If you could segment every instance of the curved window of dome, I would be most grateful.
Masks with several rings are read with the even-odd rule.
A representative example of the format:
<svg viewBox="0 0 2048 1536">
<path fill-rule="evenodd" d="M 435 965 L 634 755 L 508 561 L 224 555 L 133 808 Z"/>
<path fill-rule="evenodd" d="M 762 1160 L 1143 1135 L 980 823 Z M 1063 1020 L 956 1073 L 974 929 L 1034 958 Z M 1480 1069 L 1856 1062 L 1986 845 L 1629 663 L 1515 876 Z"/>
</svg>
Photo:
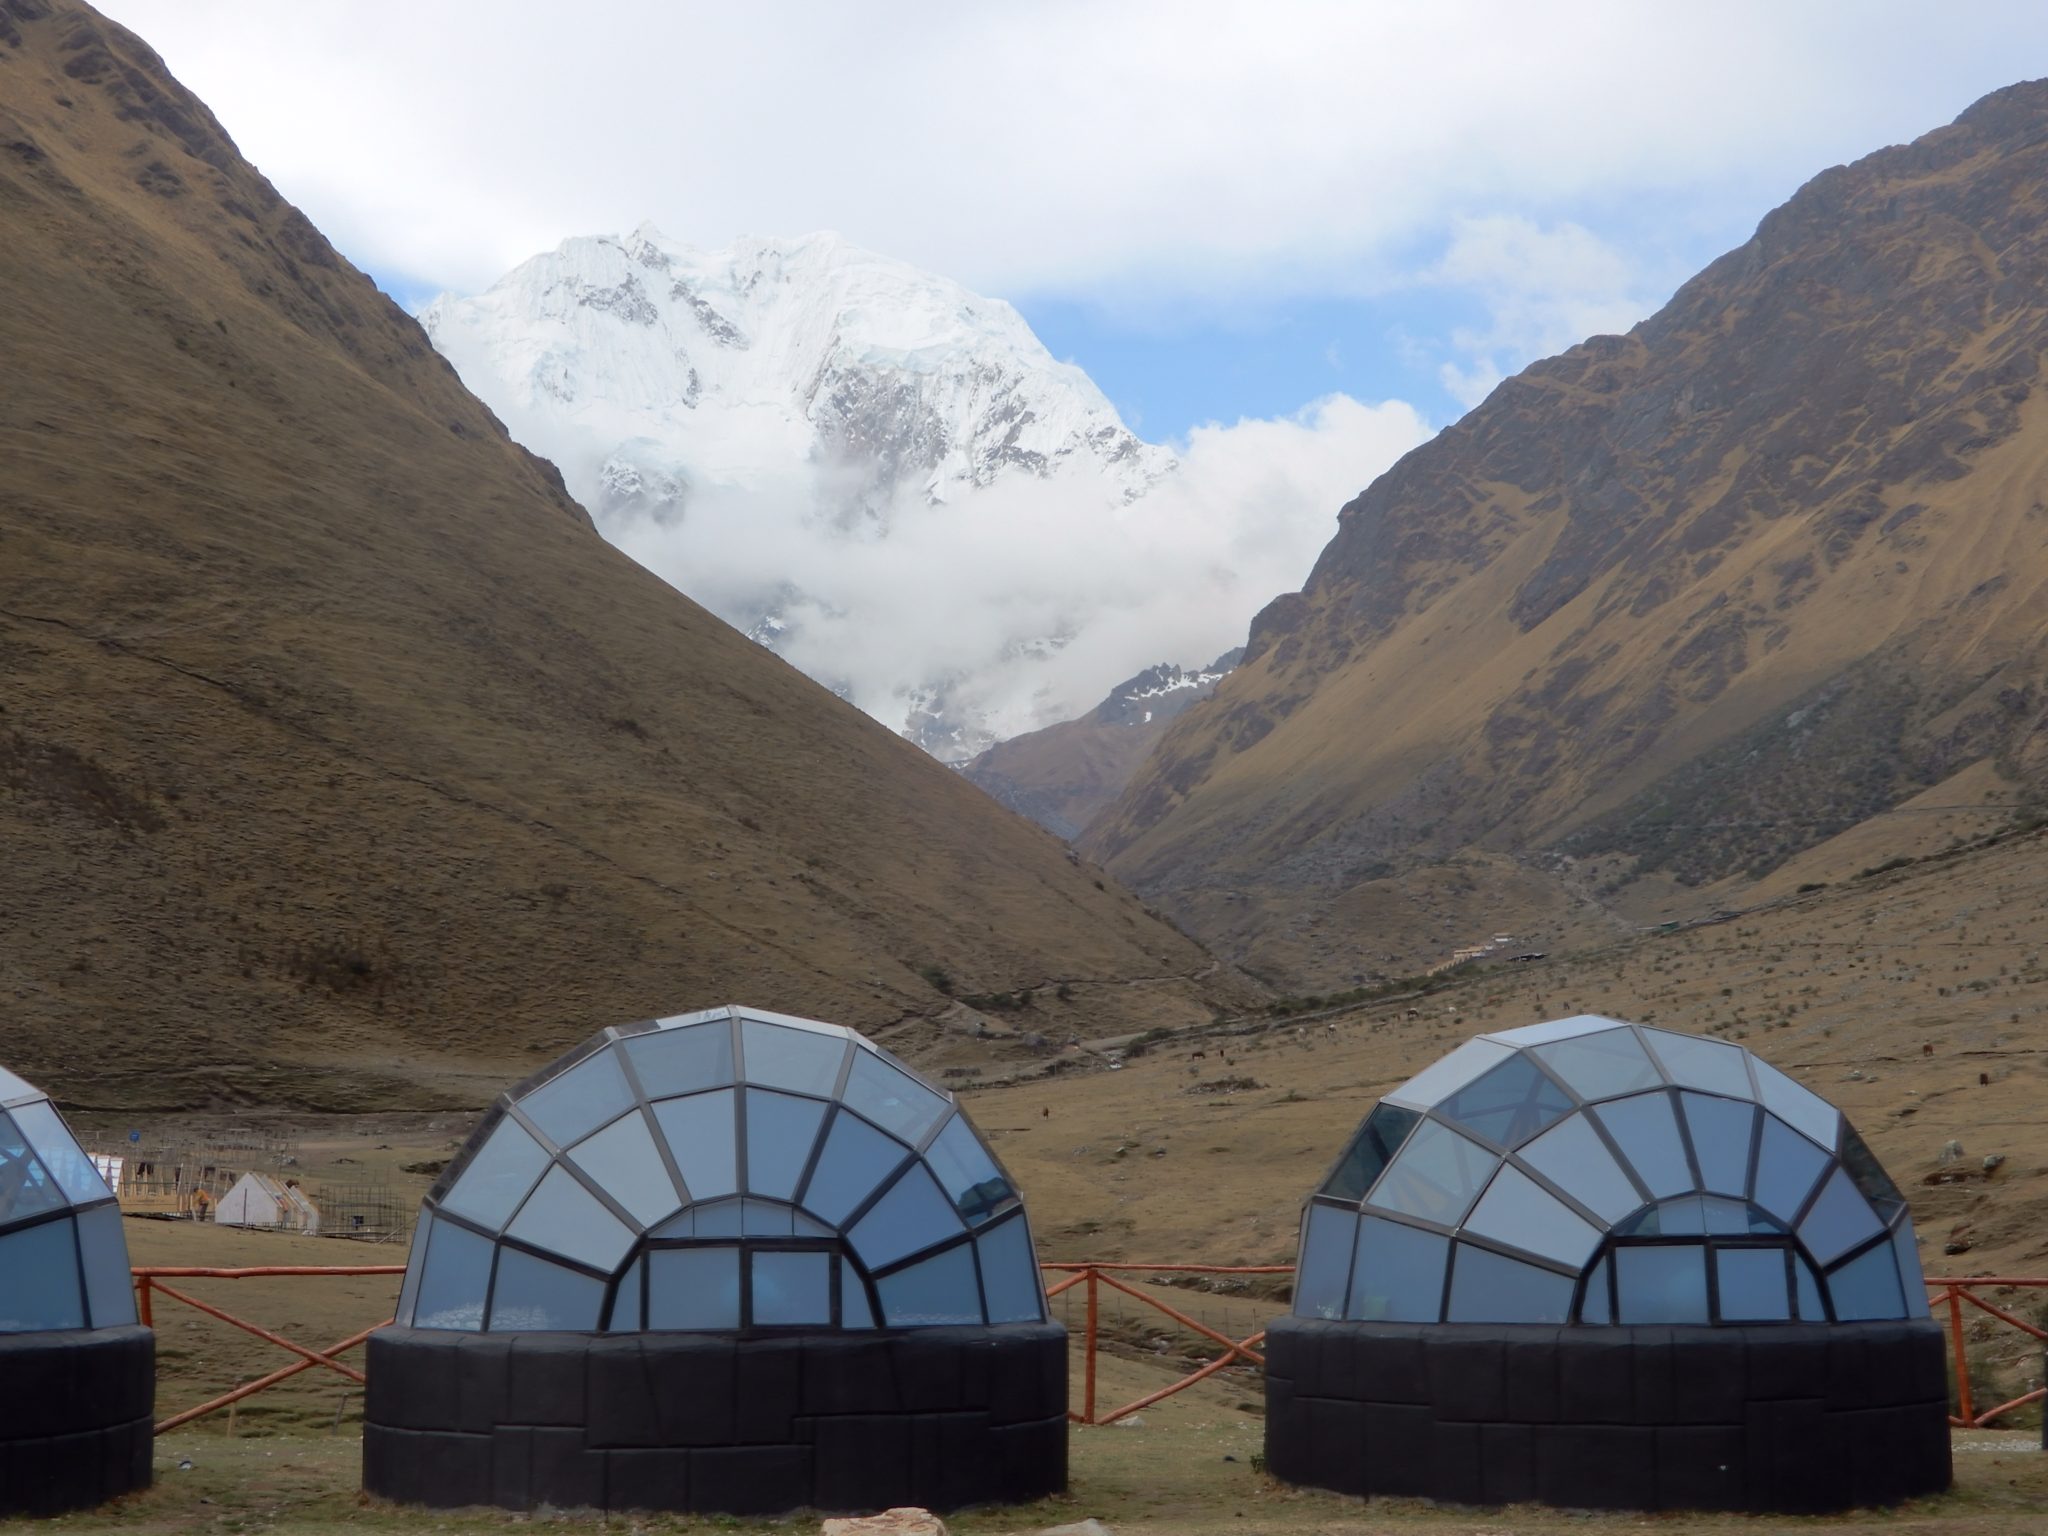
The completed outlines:
<svg viewBox="0 0 2048 1536">
<path fill-rule="evenodd" d="M 1693 1190 L 1697 1187 L 1669 1092 L 1657 1091 L 1606 1102 L 1592 1110 L 1640 1181 L 1653 1197 L 1662 1198 Z"/>
<path fill-rule="evenodd" d="M 121 1216 L 114 1191 L 45 1094 L 9 1071 L 0 1074 L 0 1183 L 0 1335 L 135 1326 L 137 1312 Z M 108 1168 L 117 1168 L 122 1160 L 108 1156 Z"/>
<path fill-rule="evenodd" d="M 1444 1099 L 1437 1110 L 1446 1119 L 1502 1147 L 1515 1148 L 1573 1110 L 1575 1102 L 1528 1054 L 1518 1053 Z"/>
<path fill-rule="evenodd" d="M 1624 1026 L 1535 1047 L 1533 1053 L 1582 1099 L 1595 1100 L 1660 1086 L 1663 1080 L 1633 1030 Z"/>
<path fill-rule="evenodd" d="M 1383 1101 L 1367 1116 L 1324 1182 L 1320 1192 L 1339 1199 L 1361 1200 L 1421 1118 L 1420 1112 Z"/>
<path fill-rule="evenodd" d="M 1499 1161 L 1496 1155 L 1476 1142 L 1432 1119 L 1418 1126 L 1375 1185 L 1367 1203 L 1380 1209 L 1453 1226 L 1463 1218 Z"/>
</svg>

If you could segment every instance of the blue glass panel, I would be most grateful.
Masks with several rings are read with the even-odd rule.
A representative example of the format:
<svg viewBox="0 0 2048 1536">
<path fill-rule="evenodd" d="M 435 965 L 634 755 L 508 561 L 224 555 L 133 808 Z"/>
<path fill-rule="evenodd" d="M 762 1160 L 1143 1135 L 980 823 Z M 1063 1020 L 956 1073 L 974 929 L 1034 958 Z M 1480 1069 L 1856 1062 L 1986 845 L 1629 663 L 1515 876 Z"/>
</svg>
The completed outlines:
<svg viewBox="0 0 2048 1536">
<path fill-rule="evenodd" d="M 1916 1318 L 1928 1316 L 1928 1302 L 1924 1275 L 1911 1222 L 1906 1219 L 1894 1230 L 1893 1245 L 1901 1278 L 1904 1316 Z"/>
<path fill-rule="evenodd" d="M 488 1326 L 491 1331 L 589 1331 L 597 1328 L 605 1294 L 605 1282 L 507 1246 L 500 1252 Z"/>
<path fill-rule="evenodd" d="M 1754 1202 L 1785 1223 L 1794 1220 L 1830 1160 L 1825 1152 L 1772 1115 L 1766 1115 L 1760 1140 L 1755 1177 Z"/>
<path fill-rule="evenodd" d="M 1787 1124 L 1830 1152 L 1835 1148 L 1841 1120 L 1839 1113 L 1832 1105 L 1759 1058 L 1751 1057 L 1763 1107 L 1785 1120 Z"/>
<path fill-rule="evenodd" d="M 696 1207 L 694 1214 L 694 1236 L 701 1238 L 735 1236 L 741 1235 L 743 1227 L 742 1218 L 743 1202 L 736 1199 L 728 1199 Z"/>
<path fill-rule="evenodd" d="M 962 1115 L 956 1114 L 928 1147 L 923 1156 L 963 1217 L 973 1225 L 989 1219 L 1015 1193 Z"/>
<path fill-rule="evenodd" d="M 879 1268 L 958 1233 L 963 1227 L 955 1208 L 921 1164 L 912 1164 L 848 1233 L 849 1240 L 870 1271 Z"/>
<path fill-rule="evenodd" d="M 1460 1242 L 1456 1246 L 1446 1320 L 1452 1322 L 1561 1323 L 1568 1319 L 1576 1280 Z"/>
<path fill-rule="evenodd" d="M 1574 1101 L 1525 1054 L 1516 1054 L 1444 1099 L 1438 1110 L 1444 1117 L 1500 1145 L 1513 1148 L 1572 1111 Z"/>
<path fill-rule="evenodd" d="M 99 1328 L 135 1325 L 138 1319 L 133 1279 L 118 1206 L 107 1204 L 82 1212 L 76 1217 L 90 1314 L 90 1327 Z"/>
<path fill-rule="evenodd" d="M 495 1247 L 492 1242 L 448 1221 L 434 1222 L 415 1307 L 414 1322 L 415 1327 L 465 1331 L 480 1331 Z"/>
<path fill-rule="evenodd" d="M 615 1118 L 635 1102 L 611 1048 L 607 1047 L 531 1091 L 519 1103 L 520 1110 L 559 1147 L 567 1147 Z"/>
<path fill-rule="evenodd" d="M 1360 1201 L 1390 1161 L 1421 1116 L 1417 1111 L 1382 1102 L 1368 1115 L 1326 1179 L 1320 1192 L 1338 1199 Z"/>
<path fill-rule="evenodd" d="M 742 1022 L 742 1048 L 746 1080 L 752 1084 L 827 1097 L 833 1094 L 850 1045 L 846 1038 L 749 1020 Z"/>
<path fill-rule="evenodd" d="M 1388 1094 L 1387 1098 L 1401 1104 L 1422 1109 L 1433 1107 L 1441 1100 L 1513 1054 L 1512 1047 L 1481 1038 L 1466 1041 Z"/>
<path fill-rule="evenodd" d="M 1848 1171 L 1838 1167 L 1825 1183 L 1797 1230 L 1814 1261 L 1824 1268 L 1836 1258 L 1882 1230 L 1882 1224 L 1857 1189 Z"/>
<path fill-rule="evenodd" d="M 730 1084 L 733 1078 L 731 1023 L 725 1018 L 716 1022 L 636 1036 L 622 1044 L 646 1096 L 651 1100 L 701 1091 Z"/>
<path fill-rule="evenodd" d="M 733 1330 L 740 1326 L 740 1250 L 736 1247 L 703 1247 L 648 1252 L 647 1304 L 650 1330 Z"/>
<path fill-rule="evenodd" d="M 976 1240 L 989 1324 L 1039 1322 L 1043 1316 L 1043 1289 L 1025 1220 L 1021 1214 L 985 1229 Z"/>
<path fill-rule="evenodd" d="M 569 1155 L 586 1173 L 644 1227 L 659 1224 L 683 1204 L 642 1114 L 637 1108 L 575 1146 Z"/>
<path fill-rule="evenodd" d="M 737 1191 L 737 1171 L 734 1090 L 722 1089 L 654 1103 L 654 1115 L 693 1200 L 705 1202 Z"/>
<path fill-rule="evenodd" d="M 1465 1221 L 1465 1228 L 1477 1235 L 1576 1267 L 1582 1266 L 1599 1243 L 1602 1233 L 1516 1169 L 1503 1166 Z"/>
<path fill-rule="evenodd" d="M 915 1326 L 982 1323 L 983 1319 L 977 1288 L 973 1256 L 969 1248 L 963 1244 L 875 1282 L 887 1326 Z"/>
<path fill-rule="evenodd" d="M 401 1327 L 412 1326 L 417 1293 L 433 1224 L 431 1212 L 423 1207 L 418 1216 L 408 1254 L 406 1273 L 402 1279 L 400 1296 L 394 1315 L 396 1325 Z"/>
<path fill-rule="evenodd" d="M 1731 1044 L 1653 1029 L 1644 1031 L 1648 1041 L 1672 1081 L 1683 1086 L 1749 1099 L 1754 1094 L 1741 1048 Z"/>
<path fill-rule="evenodd" d="M 1817 1278 L 1810 1264 L 1801 1256 L 1795 1255 L 1794 1269 L 1799 1318 L 1804 1321 L 1827 1321 L 1827 1315 L 1822 1301 Z"/>
<path fill-rule="evenodd" d="M 1495 1155 L 1468 1138 L 1436 1122 L 1427 1120 L 1415 1130 L 1371 1192 L 1369 1204 L 1400 1214 L 1410 1215 L 1449 1226 L 1458 1223 L 1499 1161 Z"/>
<path fill-rule="evenodd" d="M 1588 1276 L 1581 1301 L 1579 1320 L 1585 1324 L 1607 1325 L 1612 1321 L 1611 1276 L 1611 1262 L 1604 1257 Z"/>
<path fill-rule="evenodd" d="M 1828 1274 L 1826 1281 L 1836 1320 L 1842 1322 L 1901 1318 L 1906 1315 L 1894 1249 L 1890 1242 L 1881 1242 Z"/>
<path fill-rule="evenodd" d="M 0 1113 L 0 1226 L 62 1207 L 66 1202 L 55 1181 L 30 1150 L 26 1138 L 14 1125 L 8 1113 Z"/>
<path fill-rule="evenodd" d="M 828 1325 L 831 1320 L 832 1294 L 832 1256 L 826 1252 L 756 1250 L 750 1257 L 752 1323 L 758 1326 Z"/>
<path fill-rule="evenodd" d="M 1845 1124 L 1842 1129 L 1840 1158 L 1859 1190 L 1885 1223 L 1906 1203 L 1900 1191 L 1854 1128 Z"/>
<path fill-rule="evenodd" d="M 441 1203 L 444 1208 L 494 1231 L 501 1230 L 549 1164 L 548 1153 L 515 1121 L 508 1117 L 501 1119 Z"/>
<path fill-rule="evenodd" d="M 1619 1221 L 1642 1204 L 1642 1197 L 1583 1113 L 1565 1119 L 1520 1149 L 1518 1157 L 1608 1223 Z"/>
<path fill-rule="evenodd" d="M 1449 1252 L 1448 1237 L 1378 1218 L 1366 1218 L 1361 1223 L 1346 1316 L 1357 1320 L 1436 1322 L 1441 1317 L 1445 1273 Z"/>
<path fill-rule="evenodd" d="M 842 1329 L 868 1329 L 875 1325 L 865 1286 L 851 1263 L 842 1261 L 840 1268 L 841 1324 Z"/>
<path fill-rule="evenodd" d="M 19 1106 L 11 1112 L 18 1129 L 25 1134 L 45 1167 L 55 1178 L 58 1186 L 73 1204 L 84 1204 L 113 1197 L 111 1191 L 46 1099 Z"/>
<path fill-rule="evenodd" d="M 1298 1317 L 1342 1318 L 1350 1279 L 1354 1243 L 1360 1218 L 1355 1211 L 1312 1202 L 1306 1211 L 1292 1308 Z"/>
<path fill-rule="evenodd" d="M 741 1229 L 742 1235 L 787 1237 L 794 1235 L 793 1208 L 782 1203 L 761 1199 L 748 1199 L 740 1201 Z"/>
<path fill-rule="evenodd" d="M 1659 1086 L 1662 1079 L 1632 1029 L 1622 1027 L 1537 1047 L 1533 1053 L 1553 1072 L 1585 1100 L 1600 1099 Z"/>
<path fill-rule="evenodd" d="M 904 1141 L 915 1146 L 949 1109 L 945 1097 L 922 1085 L 877 1055 L 863 1051 L 857 1053 L 844 1096 L 845 1103 Z"/>
<path fill-rule="evenodd" d="M 836 1113 L 817 1164 L 802 1197 L 802 1203 L 828 1222 L 838 1225 L 891 1175 L 908 1155 L 908 1149 L 853 1115 L 842 1111 Z"/>
<path fill-rule="evenodd" d="M 618 1284 L 608 1331 L 616 1332 L 636 1332 L 642 1330 L 642 1284 L 643 1262 L 637 1259 L 628 1266 Z"/>
<path fill-rule="evenodd" d="M 746 1096 L 747 1191 L 781 1200 L 791 1200 L 807 1166 L 827 1106 L 819 1101 L 749 1087 Z M 802 1035 L 792 1031 L 776 1031 L 803 1040 L 819 1040 L 828 1045 L 836 1043 L 824 1037 Z"/>
<path fill-rule="evenodd" d="M 1752 1104 L 1688 1091 L 1678 1095 L 1702 1178 L 1702 1187 L 1709 1192 L 1744 1199 L 1749 1187 L 1750 1151 L 1756 1111 Z"/>
<path fill-rule="evenodd" d="M 1612 1252 L 1616 1269 L 1618 1321 L 1623 1324 L 1680 1324 L 1709 1322 L 1704 1247 L 1691 1245 L 1619 1247 Z"/>
<path fill-rule="evenodd" d="M 0 1334 L 37 1331 L 83 1329 L 86 1323 L 72 1219 L 62 1218 L 0 1236 Z"/>
<path fill-rule="evenodd" d="M 635 1234 L 565 1169 L 557 1165 L 548 1171 L 507 1229 L 508 1235 L 600 1270 L 613 1271 L 633 1244 Z"/>
<path fill-rule="evenodd" d="M 1715 1254 L 1720 1319 L 1725 1322 L 1789 1320 L 1792 1314 L 1792 1297 L 1788 1274 L 1788 1252 L 1784 1249 L 1722 1249 Z"/>
<path fill-rule="evenodd" d="M 1593 1110 L 1653 1197 L 1661 1198 L 1688 1192 L 1696 1188 L 1668 1093 L 1657 1092 L 1611 1101 Z"/>
</svg>

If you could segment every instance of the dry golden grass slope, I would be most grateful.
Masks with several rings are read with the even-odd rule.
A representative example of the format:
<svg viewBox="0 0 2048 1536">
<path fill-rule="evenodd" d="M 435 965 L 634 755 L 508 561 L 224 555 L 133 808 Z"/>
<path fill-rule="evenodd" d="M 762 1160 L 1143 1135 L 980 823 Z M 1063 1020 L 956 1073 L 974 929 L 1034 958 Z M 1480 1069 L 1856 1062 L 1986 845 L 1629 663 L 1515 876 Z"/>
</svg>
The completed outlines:
<svg viewBox="0 0 2048 1536">
<path fill-rule="evenodd" d="M 519 450 L 405 317 L 273 190 L 142 41 L 76 3 L 0 0 L 0 1026 L 0 1059 L 76 1104 L 169 1106 L 253 1102 L 343 1107 L 472 1102 L 603 1024 L 736 998 L 839 1018 L 922 1047 L 947 1000 L 920 971 L 937 967 L 960 994 L 1040 987 L 1027 1027 L 1093 1033 L 1196 1015 L 1244 993 L 1203 952 L 1032 827 L 709 616 L 597 538 L 549 466 Z"/>
<path fill-rule="evenodd" d="M 2048 82 L 1990 95 L 1947 128 L 1820 175 L 1629 335 L 1598 337 L 1525 371 L 1350 503 L 1303 592 L 1278 599 L 1254 623 L 1248 661 L 1170 734 L 1081 846 L 1225 950 L 1290 980 L 1332 984 L 1356 965 L 1338 949 L 1378 948 L 1423 961 L 1503 926 L 1555 936 L 1612 905 L 1641 918 L 1712 885 L 1711 906 L 1808 848 L 1871 822 L 1865 855 L 1918 850 L 1922 823 L 1886 812 L 1972 769 L 1971 805 L 2024 800 L 2048 768 L 2048 395 L 2038 387 L 2048 328 Z M 1432 917 L 1391 878 L 1461 858 L 1480 896 Z M 1382 930 L 1312 935 L 1306 929 L 1343 903 Z"/>
</svg>

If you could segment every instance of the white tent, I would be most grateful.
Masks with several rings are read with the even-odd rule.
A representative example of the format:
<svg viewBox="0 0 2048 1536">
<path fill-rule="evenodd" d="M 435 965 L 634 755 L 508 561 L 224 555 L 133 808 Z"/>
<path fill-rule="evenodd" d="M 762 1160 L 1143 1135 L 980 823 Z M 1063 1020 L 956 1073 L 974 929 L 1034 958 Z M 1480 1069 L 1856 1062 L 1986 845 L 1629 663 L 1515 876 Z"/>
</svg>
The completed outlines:
<svg viewBox="0 0 2048 1536">
<path fill-rule="evenodd" d="M 295 1184 L 283 1183 L 268 1175 L 252 1172 L 243 1175 L 215 1207 L 215 1221 L 219 1224 L 243 1227 L 283 1229 L 314 1236 L 319 1231 L 319 1215 L 316 1207 Z"/>
</svg>

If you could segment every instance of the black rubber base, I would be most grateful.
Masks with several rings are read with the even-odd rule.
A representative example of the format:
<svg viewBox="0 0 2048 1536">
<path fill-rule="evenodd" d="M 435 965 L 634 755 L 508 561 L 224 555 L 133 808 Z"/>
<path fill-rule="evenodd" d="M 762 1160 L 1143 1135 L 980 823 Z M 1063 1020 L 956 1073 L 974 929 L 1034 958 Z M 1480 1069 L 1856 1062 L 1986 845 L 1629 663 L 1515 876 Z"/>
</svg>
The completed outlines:
<svg viewBox="0 0 2048 1536">
<path fill-rule="evenodd" d="M 1535 1501 L 1562 1507 L 1817 1512 L 1880 1504 L 1946 1489 L 1952 1481 L 1944 1346 L 1939 1327 L 1928 1321 L 1740 1328 L 1378 1324 L 1287 1318 L 1270 1325 L 1267 1337 L 1266 1465 L 1277 1478 L 1352 1494 L 1410 1495 L 1476 1506 Z"/>
<path fill-rule="evenodd" d="M 0 1516 L 49 1515 L 93 1507 L 115 1496 L 149 1486 L 152 1478 L 154 1371 L 154 1334 L 142 1326 L 123 1328 L 0 1335 Z"/>
<path fill-rule="evenodd" d="M 387 1499 L 439 1507 L 477 1505 L 774 1514 L 800 1508 L 860 1512 L 904 1504 L 949 1511 L 969 1504 L 1029 1501 L 1066 1488 L 1067 1347 L 1064 1327 L 1042 1324 L 738 1339 L 709 1335 L 473 1334 L 390 1327 L 368 1340 L 363 1487 Z"/>
</svg>

